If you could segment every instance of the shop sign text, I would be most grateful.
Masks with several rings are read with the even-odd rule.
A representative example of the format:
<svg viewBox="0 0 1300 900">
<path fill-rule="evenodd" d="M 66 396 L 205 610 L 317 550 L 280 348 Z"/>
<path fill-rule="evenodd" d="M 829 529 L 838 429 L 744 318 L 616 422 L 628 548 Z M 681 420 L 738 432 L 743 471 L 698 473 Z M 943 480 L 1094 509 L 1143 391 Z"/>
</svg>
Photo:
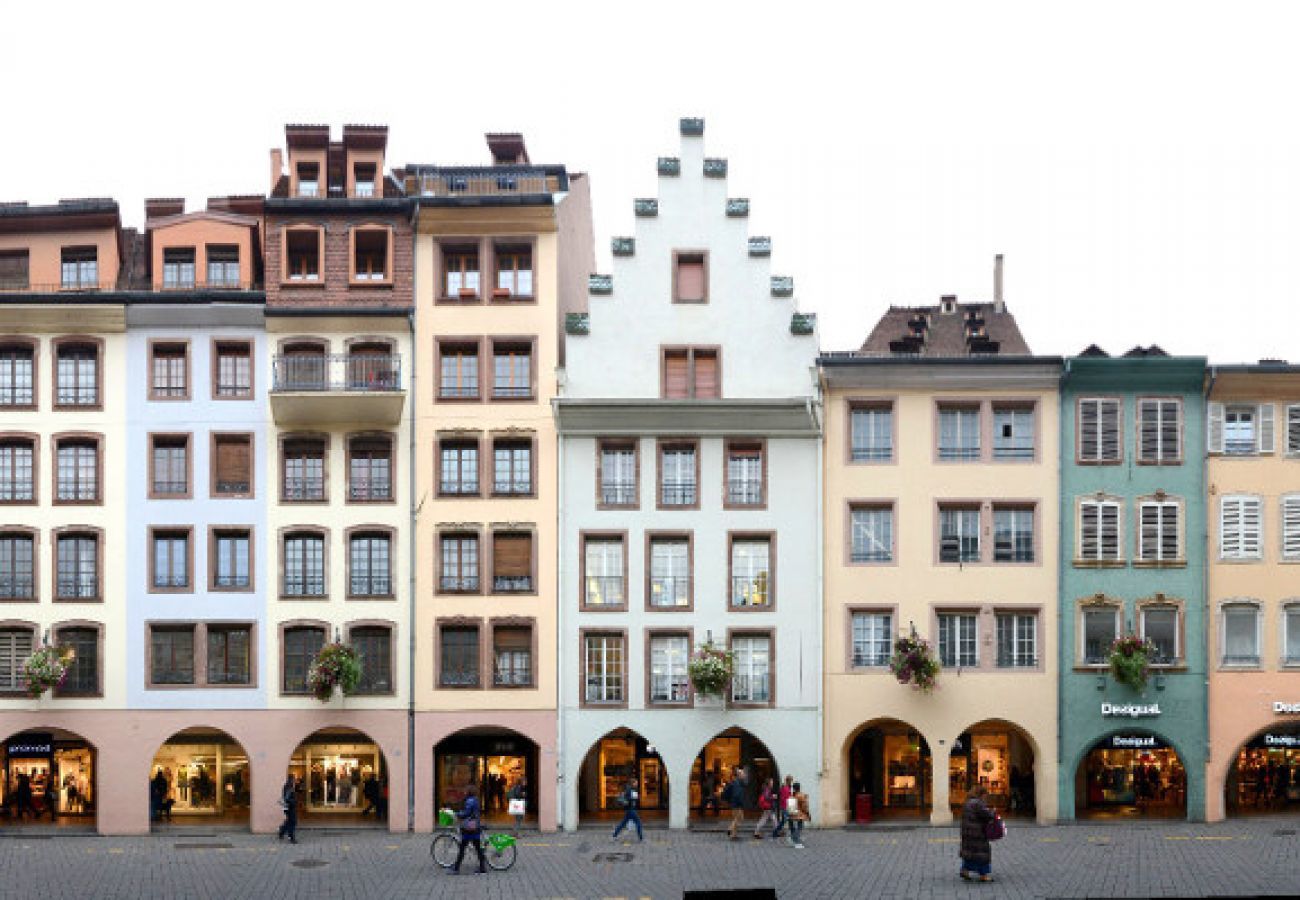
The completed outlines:
<svg viewBox="0 0 1300 900">
<path fill-rule="evenodd" d="M 1289 703 L 1281 701 L 1273 701 L 1273 712 L 1278 715 L 1293 714 L 1300 714 L 1300 703 Z"/>
<path fill-rule="evenodd" d="M 1134 704 L 1130 703 L 1116 704 L 1102 702 L 1101 707 L 1101 716 L 1106 717 L 1125 717 L 1129 718 L 1156 717 L 1162 714 L 1158 703 L 1148 704 Z"/>
</svg>

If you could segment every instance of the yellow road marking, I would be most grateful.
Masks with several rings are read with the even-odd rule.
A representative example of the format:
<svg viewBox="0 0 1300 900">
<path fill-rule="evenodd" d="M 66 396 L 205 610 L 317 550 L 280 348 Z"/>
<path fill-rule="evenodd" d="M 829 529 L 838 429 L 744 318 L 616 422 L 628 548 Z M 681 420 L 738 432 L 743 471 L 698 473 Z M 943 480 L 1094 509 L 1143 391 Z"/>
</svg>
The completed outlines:
<svg viewBox="0 0 1300 900">
<path fill-rule="evenodd" d="M 1188 836 L 1165 835 L 1165 839 L 1171 841 L 1188 841 L 1192 839 Z"/>
<path fill-rule="evenodd" d="M 1040 838 L 1040 842 L 1059 842 L 1061 838 L 1051 837 L 1047 837 L 1043 838 Z"/>
<path fill-rule="evenodd" d="M 112 854 L 120 854 L 124 853 L 124 848 L 111 848 L 107 851 Z"/>
<path fill-rule="evenodd" d="M 1233 836 L 1215 836 L 1202 835 L 1196 836 L 1196 840 L 1209 841 L 1216 841 L 1233 840 Z"/>
<path fill-rule="evenodd" d="M 931 838 L 927 841 L 932 844 L 945 844 L 958 843 L 960 839 L 950 838 Z"/>
</svg>

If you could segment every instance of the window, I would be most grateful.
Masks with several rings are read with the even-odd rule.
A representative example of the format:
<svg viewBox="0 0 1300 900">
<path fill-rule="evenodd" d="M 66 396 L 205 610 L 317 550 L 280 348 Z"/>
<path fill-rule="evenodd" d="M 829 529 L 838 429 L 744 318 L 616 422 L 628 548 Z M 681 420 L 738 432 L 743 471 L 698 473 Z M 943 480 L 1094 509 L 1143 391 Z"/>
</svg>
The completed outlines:
<svg viewBox="0 0 1300 900">
<path fill-rule="evenodd" d="M 439 583 L 439 591 L 444 593 L 465 592 L 477 592 L 479 588 L 479 537 L 474 534 L 444 534 L 439 537 L 441 563 Z"/>
<path fill-rule="evenodd" d="M 699 251 L 694 252 L 674 251 L 674 281 L 673 298 L 674 302 L 708 302 L 708 281 L 707 254 Z"/>
<path fill-rule="evenodd" d="M 1152 663 L 1156 665 L 1166 665 L 1176 663 L 1180 656 L 1178 628 L 1179 611 L 1176 607 L 1150 606 L 1141 609 L 1141 633 L 1143 638 L 1152 642 L 1157 647 Z"/>
<path fill-rule="evenodd" d="M 440 467 L 439 492 L 444 495 L 479 495 L 479 477 L 478 444 L 474 441 L 452 440 L 443 440 L 440 449 Z"/>
<path fill-rule="evenodd" d="M 213 589 L 241 590 L 250 588 L 252 584 L 252 556 L 251 533 L 248 529 L 226 530 L 213 531 L 212 564 Z"/>
<path fill-rule="evenodd" d="M 150 628 L 150 683 L 157 685 L 191 685 L 195 683 L 195 627 L 191 625 L 161 626 L 155 625 Z"/>
<path fill-rule="evenodd" d="M 755 442 L 728 442 L 726 452 L 726 476 L 727 506 L 763 506 L 765 502 L 765 480 L 766 470 L 763 444 Z"/>
<path fill-rule="evenodd" d="M 533 539 L 532 534 L 522 533 L 498 533 L 493 535 L 493 593 L 527 593 L 533 591 L 532 561 Z"/>
<path fill-rule="evenodd" d="M 286 694 L 306 694 L 310 692 L 307 678 L 310 664 L 325 642 L 327 633 L 324 628 L 308 626 L 285 627 L 283 634 L 282 691 Z"/>
<path fill-rule="evenodd" d="M 771 650 L 772 640 L 769 635 L 738 635 L 731 638 L 731 648 L 735 661 L 731 698 L 734 703 L 761 704 L 771 703 L 772 698 L 771 668 L 772 656 Z"/>
<path fill-rule="evenodd" d="M 532 474 L 532 443 L 527 440 L 498 440 L 494 443 L 494 466 L 493 493 L 500 495 L 529 495 L 533 493 Z"/>
<path fill-rule="evenodd" d="M 35 537 L 30 533 L 0 532 L 0 600 L 30 600 L 35 598 Z"/>
<path fill-rule="evenodd" d="M 56 444 L 56 502 L 97 502 L 99 498 L 98 445 L 94 440 L 62 439 Z"/>
<path fill-rule="evenodd" d="M 0 407 L 29 407 L 35 404 L 34 386 L 35 380 L 33 347 L 29 345 L 9 344 L 0 346 Z"/>
<path fill-rule="evenodd" d="M 851 536 L 850 559 L 851 563 L 868 563 L 891 562 L 893 558 L 893 507 L 886 505 L 878 506 L 855 506 L 850 509 L 850 528 Z"/>
<path fill-rule="evenodd" d="M 853 612 L 852 617 L 852 667 L 886 667 L 890 664 L 893 643 L 892 614 L 883 612 Z"/>
<path fill-rule="evenodd" d="M 60 534 L 56 540 L 56 600 L 93 600 L 99 598 L 99 540 L 97 534 L 75 532 Z"/>
<path fill-rule="evenodd" d="M 1035 561 L 1035 510 L 1031 507 L 1001 507 L 995 506 L 993 512 L 994 540 L 994 562 L 1031 563 Z"/>
<path fill-rule="evenodd" d="M 477 626 L 442 627 L 440 638 L 440 685 L 444 687 L 478 687 L 480 683 L 479 640 L 479 630 Z"/>
<path fill-rule="evenodd" d="M 186 530 L 159 530 L 152 531 L 151 572 L 150 584 L 153 590 L 188 590 L 191 585 L 192 558 L 190 551 L 190 532 Z"/>
<path fill-rule="evenodd" d="M 1291 604 L 1284 607 L 1283 614 L 1283 664 L 1288 665 L 1295 665 L 1300 664 L 1300 604 Z"/>
<path fill-rule="evenodd" d="M 56 394 L 55 405 L 61 407 L 92 407 L 99 405 L 98 376 L 98 355 L 96 346 L 84 344 L 63 344 L 58 347 L 56 361 Z"/>
<path fill-rule="evenodd" d="M 938 418 L 939 429 L 938 456 L 941 461 L 977 461 L 981 456 L 980 433 L 980 411 L 978 407 L 944 405 L 939 407 Z"/>
<path fill-rule="evenodd" d="M 281 496 L 284 501 L 323 501 L 325 497 L 325 460 L 326 448 L 324 440 L 315 438 L 286 439 L 282 445 L 282 485 Z"/>
<path fill-rule="evenodd" d="M 649 675 L 649 703 L 684 703 L 690 700 L 690 686 L 687 667 L 690 654 L 690 638 L 685 635 L 651 635 L 649 643 L 650 668 Z"/>
<path fill-rule="evenodd" d="M 349 594 L 356 597 L 385 597 L 392 596 L 390 535 L 366 533 L 351 536 L 349 543 L 350 585 Z"/>
<path fill-rule="evenodd" d="M 584 570 L 583 605 L 589 607 L 622 607 L 626 605 L 626 576 L 625 543 L 622 537 L 605 537 L 583 536 Z"/>
<path fill-rule="evenodd" d="M 1232 455 L 1248 455 L 1256 453 L 1258 448 L 1257 424 L 1260 408 L 1253 406 L 1228 406 L 1223 409 L 1223 441 L 1222 452 Z"/>
<path fill-rule="evenodd" d="M 1082 398 L 1077 401 L 1078 421 L 1078 458 L 1081 463 L 1105 463 L 1118 462 L 1122 459 L 1121 451 L 1120 428 L 1121 401 L 1117 398 Z"/>
<path fill-rule="evenodd" d="M 354 178 L 354 198 L 375 198 L 377 165 L 358 163 L 353 166 Z"/>
<path fill-rule="evenodd" d="M 210 625 L 206 627 L 207 665 L 207 685 L 248 685 L 252 683 L 251 662 L 252 628 L 246 625 Z"/>
<path fill-rule="evenodd" d="M 941 666 L 948 668 L 978 667 L 978 616 L 973 613 L 940 613 L 938 617 L 939 634 L 938 649 Z"/>
<path fill-rule="evenodd" d="M 23 674 L 23 664 L 33 650 L 34 639 L 32 629 L 20 628 L 0 628 L 0 692 L 9 693 L 25 690 L 25 682 Z"/>
<path fill-rule="evenodd" d="M 1037 665 L 1036 641 L 1037 633 L 1037 613 L 997 613 L 996 620 L 997 664 L 998 668 L 1031 668 Z"/>
<path fill-rule="evenodd" d="M 251 398 L 252 394 L 251 344 L 244 342 L 219 342 L 216 346 L 215 397 L 222 399 Z"/>
<path fill-rule="evenodd" d="M 78 247 L 64 247 L 61 251 L 61 288 L 69 290 L 93 290 L 98 288 L 97 248 L 92 246 L 80 246 Z"/>
<path fill-rule="evenodd" d="M 320 166 L 316 163 L 299 163 L 297 167 L 298 185 L 297 196 L 311 198 L 320 196 L 319 174 Z"/>
<path fill-rule="evenodd" d="M 533 685 L 532 666 L 532 629 L 528 626 L 496 626 L 493 630 L 494 685 L 498 687 L 526 687 Z"/>
<path fill-rule="evenodd" d="M 1286 410 L 1286 455 L 1291 456 L 1300 455 L 1300 405 L 1287 405 Z M 2 402 L 3 378 L 0 376 L 0 402 Z"/>
<path fill-rule="evenodd" d="M 698 505 L 697 472 L 697 446 L 692 444 L 665 444 L 660 446 L 660 507 L 694 507 Z"/>
<path fill-rule="evenodd" d="M 1138 401 L 1138 422 L 1139 442 L 1137 450 L 1139 462 L 1154 463 L 1171 463 L 1180 461 L 1182 456 L 1181 439 L 1181 403 L 1174 399 L 1144 399 Z"/>
<path fill-rule="evenodd" d="M 622 703 L 625 699 L 625 637 L 618 634 L 589 634 L 584 636 L 584 702 L 589 704 Z"/>
<path fill-rule="evenodd" d="M 251 497 L 253 486 L 252 477 L 253 450 L 251 434 L 213 434 L 213 474 L 212 495 L 218 497 Z"/>
<path fill-rule="evenodd" d="M 241 286 L 239 255 L 238 247 L 233 245 L 206 245 L 207 269 L 207 287 L 212 288 L 237 288 Z"/>
<path fill-rule="evenodd" d="M 55 637 L 57 643 L 72 650 L 71 663 L 63 682 L 56 690 L 57 696 L 93 696 L 101 693 L 99 671 L 99 629 L 90 627 L 62 627 L 57 630 Z"/>
<path fill-rule="evenodd" d="M 1282 495 L 1280 504 L 1281 508 L 1282 558 L 1289 561 L 1300 560 L 1300 494 Z"/>
<path fill-rule="evenodd" d="M 1111 500 L 1081 500 L 1079 504 L 1079 536 L 1078 557 L 1079 561 L 1098 562 L 1114 562 L 1122 559 L 1120 534 L 1121 522 L 1121 507 L 1119 502 Z"/>
<path fill-rule="evenodd" d="M 440 344 L 440 374 L 439 397 L 443 399 L 477 399 L 479 395 L 479 369 L 478 348 L 477 344 L 453 343 Z"/>
<path fill-rule="evenodd" d="M 480 272 L 478 248 L 469 245 L 458 247 L 446 247 L 443 251 L 445 272 L 444 297 L 451 299 L 478 299 L 480 288 Z"/>
<path fill-rule="evenodd" d="M 774 602 L 774 587 L 772 575 L 770 538 L 733 538 L 731 542 L 731 606 L 740 608 L 767 607 Z"/>
<path fill-rule="evenodd" d="M 151 479 L 150 494 L 156 497 L 184 497 L 189 495 L 189 437 L 184 435 L 151 435 Z"/>
<path fill-rule="evenodd" d="M 349 500 L 356 502 L 388 501 L 393 499 L 392 477 L 392 440 L 385 437 L 352 438 L 349 445 Z"/>
<path fill-rule="evenodd" d="M 493 349 L 493 399 L 524 399 L 532 397 L 531 368 L 532 349 L 531 344 L 505 343 L 495 343 Z"/>
<path fill-rule="evenodd" d="M 25 290 L 30 287 L 30 255 L 27 249 L 0 251 L 0 291 Z"/>
<path fill-rule="evenodd" d="M 497 275 L 494 296 L 500 298 L 531 298 L 533 294 L 532 248 L 525 246 L 497 246 L 496 251 L 496 267 Z"/>
<path fill-rule="evenodd" d="M 853 406 L 850 411 L 850 462 L 886 462 L 893 459 L 893 410 L 891 404 Z"/>
<path fill-rule="evenodd" d="M 599 446 L 599 505 L 609 507 L 635 507 L 638 503 L 638 458 L 636 443 L 601 442 Z"/>
<path fill-rule="evenodd" d="M 308 281 L 312 282 L 320 280 L 320 232 L 315 229 L 298 229 L 287 231 L 285 237 L 287 272 L 288 280 L 292 282 Z"/>
<path fill-rule="evenodd" d="M 1035 408 L 1031 405 L 995 405 L 992 410 L 993 420 L 993 458 L 997 460 L 1018 461 L 1033 460 L 1035 456 Z"/>
<path fill-rule="evenodd" d="M 940 563 L 958 563 L 979 562 L 981 558 L 980 539 L 980 511 L 978 507 L 940 507 Z"/>
<path fill-rule="evenodd" d="M 1151 562 L 1176 562 L 1182 560 L 1180 521 L 1180 503 L 1176 501 L 1143 501 L 1139 503 L 1139 537 L 1138 560 Z"/>
<path fill-rule="evenodd" d="M 1236 665 L 1247 666 L 1258 665 L 1260 661 L 1259 642 L 1259 610 L 1254 604 L 1231 604 L 1223 606 L 1222 657 L 1222 664 L 1226 666 Z"/>
<path fill-rule="evenodd" d="M 1256 496 L 1223 496 L 1220 501 L 1220 559 L 1261 559 L 1262 535 L 1261 500 Z"/>
<path fill-rule="evenodd" d="M 325 597 L 326 585 L 324 560 L 325 540 L 324 535 L 311 533 L 290 533 L 283 540 L 283 576 L 282 595 L 294 597 Z"/>
<path fill-rule="evenodd" d="M 690 539 L 684 536 L 651 536 L 649 542 L 649 565 L 648 606 L 656 609 L 689 607 L 692 603 L 692 565 Z"/>
<path fill-rule="evenodd" d="M 361 695 L 382 695 L 393 693 L 392 662 L 392 633 L 390 628 L 385 626 L 358 626 L 349 630 L 349 642 L 359 655 L 361 663 L 361 675 L 354 693 Z"/>
<path fill-rule="evenodd" d="M 663 350 L 663 397 L 669 399 L 716 399 L 720 397 L 719 351 L 713 349 L 691 348 L 679 348 Z"/>
<path fill-rule="evenodd" d="M 33 502 L 36 498 L 34 473 L 35 457 L 35 442 L 30 439 L 11 438 L 0 441 L 0 502 L 13 503 Z"/>
<path fill-rule="evenodd" d="M 192 289 L 195 285 L 195 250 L 192 246 L 185 248 L 166 248 L 163 252 L 163 289 Z"/>
<path fill-rule="evenodd" d="M 386 280 L 388 276 L 387 270 L 389 234 L 386 229 L 371 228 L 353 231 L 353 280 L 364 282 L 381 282 Z"/>
<path fill-rule="evenodd" d="M 1097 608 L 1088 608 L 1083 611 L 1083 657 L 1085 665 L 1107 665 L 1109 652 L 1118 634 L 1119 622 L 1119 608 L 1111 606 L 1104 606 Z"/>
</svg>

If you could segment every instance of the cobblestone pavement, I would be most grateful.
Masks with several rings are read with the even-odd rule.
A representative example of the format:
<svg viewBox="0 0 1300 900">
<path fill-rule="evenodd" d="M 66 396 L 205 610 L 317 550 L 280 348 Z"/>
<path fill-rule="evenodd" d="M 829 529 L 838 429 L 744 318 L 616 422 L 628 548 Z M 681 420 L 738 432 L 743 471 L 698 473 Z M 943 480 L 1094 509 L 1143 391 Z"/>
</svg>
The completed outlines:
<svg viewBox="0 0 1300 900">
<path fill-rule="evenodd" d="M 431 837 L 377 832 L 301 832 L 299 846 L 278 843 L 274 836 L 194 831 L 135 838 L 25 834 L 0 830 L 0 897 L 45 900 L 52 898 L 311 898 L 315 900 L 376 900 L 389 897 L 546 898 L 679 898 L 683 889 L 775 887 L 781 898 L 1156 897 L 1163 896 L 1296 895 L 1300 889 L 1300 817 L 1217 824 L 1127 824 L 1044 827 L 1016 823 L 994 852 L 995 885 L 967 884 L 957 878 L 957 837 L 955 828 L 866 831 L 808 831 L 803 852 L 772 841 L 728 842 L 723 835 L 649 831 L 644 843 L 613 842 L 604 831 L 523 836 L 515 869 L 505 873 L 451 876 L 432 865 L 428 851 Z"/>
</svg>

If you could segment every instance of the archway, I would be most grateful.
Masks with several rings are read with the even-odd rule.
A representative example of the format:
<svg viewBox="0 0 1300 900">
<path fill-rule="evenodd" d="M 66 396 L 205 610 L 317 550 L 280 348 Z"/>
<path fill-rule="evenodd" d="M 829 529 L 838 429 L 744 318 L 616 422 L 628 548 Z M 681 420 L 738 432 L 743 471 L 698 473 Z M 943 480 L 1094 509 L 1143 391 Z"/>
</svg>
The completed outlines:
<svg viewBox="0 0 1300 900">
<path fill-rule="evenodd" d="M 8 737 L 0 750 L 0 769 L 4 776 L 0 784 L 0 810 L 4 827 L 36 825 L 56 825 L 60 827 L 94 827 L 97 819 L 98 789 L 98 762 L 96 748 L 76 733 L 57 728 L 21 731 Z"/>
<path fill-rule="evenodd" d="M 1081 758 L 1075 774 L 1075 815 L 1079 819 L 1124 821 L 1139 818 L 1186 818 L 1187 773 L 1178 751 L 1162 737 L 1150 731 L 1135 730 L 1107 735 L 1096 742 Z"/>
<path fill-rule="evenodd" d="M 1225 781 L 1225 809 L 1230 817 L 1300 811 L 1300 722 L 1291 722 L 1259 731 L 1241 746 L 1230 764 Z"/>
<path fill-rule="evenodd" d="M 160 746 L 154 757 L 150 770 L 151 819 L 155 823 L 210 826 L 218 824 L 248 826 L 251 800 L 251 770 L 248 755 L 240 743 L 218 728 L 194 727 L 176 733 Z"/>
<path fill-rule="evenodd" d="M 933 775 L 931 753 L 928 743 L 918 730 L 899 720 L 885 719 L 867 723 L 848 741 L 848 798 L 849 821 L 865 825 L 877 818 L 909 818 L 928 819 L 933 801 L 932 788 Z"/>
<path fill-rule="evenodd" d="M 354 826 L 368 824 L 386 828 L 388 821 L 389 776 L 383 754 L 378 744 L 360 730 L 341 727 L 331 727 L 316 731 L 299 744 L 290 759 L 289 770 L 298 780 L 298 800 L 301 819 L 304 825 L 341 825 Z"/>
<path fill-rule="evenodd" d="M 492 727 L 471 727 L 455 733 L 443 739 L 434 747 L 434 795 L 437 808 L 460 808 L 469 785 L 476 785 L 485 820 L 491 823 L 514 823 L 509 812 L 509 795 L 516 784 L 522 784 L 525 804 L 525 822 L 535 825 L 537 821 L 537 789 L 539 784 L 538 747 L 534 741 L 511 729 Z"/>
<path fill-rule="evenodd" d="M 629 780 L 635 781 L 639 794 L 640 814 L 643 821 L 667 821 L 670 795 L 668 769 L 653 744 L 639 734 L 627 728 L 618 728 L 608 733 L 594 743 L 585 756 L 579 773 L 578 792 L 579 824 L 617 821 L 624 814 L 619 799 Z"/>
<path fill-rule="evenodd" d="M 1035 749 L 1033 741 L 1023 729 L 1004 720 L 990 719 L 971 725 L 951 745 L 948 770 L 950 807 L 957 812 L 975 785 L 983 785 L 989 792 L 988 802 L 1003 815 L 1032 817 L 1036 814 Z"/>
<path fill-rule="evenodd" d="M 721 805 L 720 796 L 737 765 L 745 769 L 747 775 L 746 806 L 755 808 L 762 785 L 769 777 L 779 786 L 781 775 L 776 759 L 763 742 L 747 730 L 737 727 L 731 727 L 721 732 L 704 745 L 692 765 L 689 790 L 691 816 L 697 821 L 707 821 L 718 817 Z M 815 773 L 809 773 L 808 778 L 813 777 Z"/>
</svg>

